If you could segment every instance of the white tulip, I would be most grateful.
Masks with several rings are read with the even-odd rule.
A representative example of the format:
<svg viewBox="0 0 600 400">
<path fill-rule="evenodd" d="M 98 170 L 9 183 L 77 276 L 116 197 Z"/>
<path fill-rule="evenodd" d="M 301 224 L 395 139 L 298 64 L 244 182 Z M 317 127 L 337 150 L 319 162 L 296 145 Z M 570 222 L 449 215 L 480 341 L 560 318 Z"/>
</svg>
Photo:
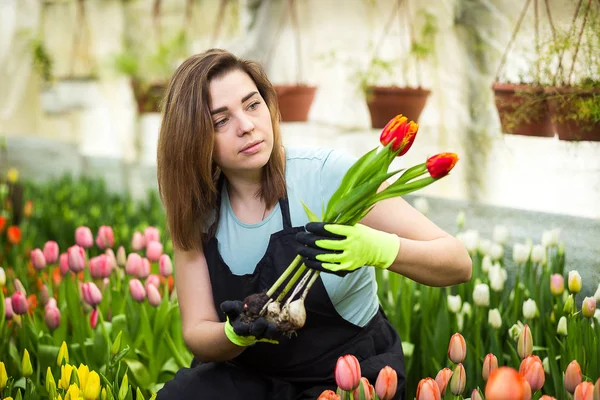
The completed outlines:
<svg viewBox="0 0 600 400">
<path fill-rule="evenodd" d="M 448 309 L 453 313 L 457 313 L 459 312 L 461 308 L 462 302 L 460 295 L 448 295 L 447 299 Z"/>
<path fill-rule="evenodd" d="M 465 219 L 466 219 L 464 210 L 462 210 L 457 214 L 456 223 L 459 228 L 461 228 L 463 227 L 465 223 Z"/>
<path fill-rule="evenodd" d="M 474 289 L 473 296 L 474 303 L 478 306 L 485 307 L 489 306 L 490 298 L 489 286 L 484 283 L 480 284 L 477 284 Z"/>
<path fill-rule="evenodd" d="M 594 315 L 594 317 L 600 324 L 600 308 L 597 308 Z"/>
<path fill-rule="evenodd" d="M 490 286 L 493 291 L 498 292 L 503 291 L 505 283 L 507 279 L 507 274 L 506 270 L 502 268 L 500 264 L 496 263 L 490 269 L 488 275 L 490 282 Z"/>
<path fill-rule="evenodd" d="M 482 239 L 479 241 L 478 248 L 480 253 L 484 255 L 489 255 L 491 251 L 492 243 L 489 239 Z"/>
<path fill-rule="evenodd" d="M 504 226 L 502 225 L 498 225 L 494 227 L 493 234 L 493 241 L 502 245 L 506 243 L 508 240 L 510 236 L 508 229 Z"/>
<path fill-rule="evenodd" d="M 545 357 L 542 362 L 543 367 L 544 371 L 548 374 L 550 374 L 550 370 L 549 361 L 548 357 Z"/>
<path fill-rule="evenodd" d="M 470 303 L 465 301 L 463 304 L 461 311 L 461 314 L 467 315 L 469 318 L 472 314 L 472 308 L 470 304 Z"/>
<path fill-rule="evenodd" d="M 524 301 L 523 306 L 523 314 L 526 319 L 531 319 L 535 318 L 538 314 L 537 306 L 535 300 L 531 299 L 528 299 Z"/>
<path fill-rule="evenodd" d="M 479 239 L 479 235 L 478 231 L 474 230 L 469 230 L 465 232 L 464 233 L 462 237 L 465 248 L 471 253 L 473 253 L 478 247 Z"/>
<path fill-rule="evenodd" d="M 522 264 L 528 261 L 530 251 L 529 247 L 526 244 L 516 243 L 513 246 L 513 260 L 517 263 Z"/>
<path fill-rule="evenodd" d="M 422 197 L 418 197 L 420 198 L 415 199 L 414 204 L 415 209 L 416 209 L 421 213 L 424 215 L 427 215 L 429 211 L 429 205 L 428 200 Z"/>
<path fill-rule="evenodd" d="M 488 322 L 492 328 L 497 329 L 499 329 L 502 325 L 502 319 L 499 310 L 496 308 L 488 310 Z"/>
<path fill-rule="evenodd" d="M 557 246 L 559 242 L 560 230 L 559 228 L 558 228 L 543 232 L 541 241 L 542 245 L 546 247 Z"/>
<path fill-rule="evenodd" d="M 598 287 L 594 295 L 594 299 L 595 298 L 597 302 L 600 302 L 600 282 L 598 286 Z"/>
<path fill-rule="evenodd" d="M 6 275 L 4 270 L 1 266 L 0 268 L 0 287 L 3 286 L 5 286 L 6 282 Z M 600 287 L 599 288 L 600 290 Z"/>
<path fill-rule="evenodd" d="M 524 324 L 520 321 L 516 321 L 518 322 L 512 326 L 509 330 L 509 334 L 512 339 L 516 341 L 517 341 L 520 335 L 523 328 L 524 328 Z"/>
<path fill-rule="evenodd" d="M 461 331 L 463 330 L 464 324 L 464 315 L 460 313 L 458 315 L 457 313 L 457 318 L 458 330 Z"/>
<path fill-rule="evenodd" d="M 567 320 L 565 316 L 562 316 L 559 321 L 558 323 L 557 330 L 557 334 L 561 335 L 566 336 L 568 335 L 567 324 Z"/>
<path fill-rule="evenodd" d="M 501 260 L 504 255 L 504 248 L 501 244 L 497 243 L 493 243 L 490 251 L 490 255 L 494 261 Z"/>
<path fill-rule="evenodd" d="M 533 247 L 531 254 L 531 257 L 532 261 L 536 263 L 545 264 L 546 262 L 546 247 L 540 244 L 538 244 Z"/>
<path fill-rule="evenodd" d="M 489 255 L 485 255 L 482 260 L 482 270 L 484 273 L 488 273 L 492 265 L 492 260 L 490 256 Z"/>
</svg>

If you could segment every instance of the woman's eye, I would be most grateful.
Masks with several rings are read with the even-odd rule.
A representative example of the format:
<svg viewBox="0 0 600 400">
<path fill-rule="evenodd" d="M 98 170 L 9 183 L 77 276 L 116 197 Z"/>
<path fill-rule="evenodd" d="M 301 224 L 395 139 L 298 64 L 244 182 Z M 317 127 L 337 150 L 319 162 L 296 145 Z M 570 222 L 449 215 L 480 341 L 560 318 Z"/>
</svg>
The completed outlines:
<svg viewBox="0 0 600 400">
<path fill-rule="evenodd" d="M 220 120 L 216 122 L 215 122 L 214 126 L 218 128 L 219 127 L 225 126 L 224 125 L 227 120 L 226 118 Z"/>
<path fill-rule="evenodd" d="M 248 109 L 253 110 L 255 110 L 258 106 L 261 103 L 257 101 L 253 103 L 248 107 Z"/>
</svg>

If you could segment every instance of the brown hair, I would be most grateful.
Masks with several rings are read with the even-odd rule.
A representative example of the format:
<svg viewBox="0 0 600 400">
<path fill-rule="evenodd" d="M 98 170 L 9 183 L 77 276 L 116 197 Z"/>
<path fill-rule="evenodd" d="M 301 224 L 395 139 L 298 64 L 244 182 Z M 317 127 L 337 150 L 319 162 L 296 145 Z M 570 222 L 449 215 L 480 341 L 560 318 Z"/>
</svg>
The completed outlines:
<svg viewBox="0 0 600 400">
<path fill-rule="evenodd" d="M 239 58 L 224 50 L 210 49 L 203 53 L 191 56 L 178 67 L 170 81 L 163 103 L 162 119 L 157 154 L 157 173 L 159 193 L 166 212 L 167 224 L 174 247 L 184 250 L 200 250 L 202 244 L 215 235 L 219 217 L 220 193 L 219 183 L 224 177 L 213 159 L 214 129 L 209 107 L 209 84 L 212 79 L 221 77 L 235 69 L 247 73 L 256 85 L 259 92 L 264 99 L 271 115 L 273 131 L 273 150 L 269 160 L 262 171 L 262 184 L 257 196 L 261 197 L 268 207 L 275 205 L 286 193 L 284 170 L 284 159 L 279 128 L 280 113 L 275 91 L 260 63 Z"/>
</svg>

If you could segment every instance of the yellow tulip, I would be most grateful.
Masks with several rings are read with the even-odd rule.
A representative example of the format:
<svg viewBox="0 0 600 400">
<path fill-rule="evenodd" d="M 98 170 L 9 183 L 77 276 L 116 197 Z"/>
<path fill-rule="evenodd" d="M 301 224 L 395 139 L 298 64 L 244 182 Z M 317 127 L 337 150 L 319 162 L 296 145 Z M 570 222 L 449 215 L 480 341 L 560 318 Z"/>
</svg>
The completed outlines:
<svg viewBox="0 0 600 400">
<path fill-rule="evenodd" d="M 65 341 L 63 341 L 60 348 L 57 359 L 57 365 L 60 366 L 62 365 L 63 361 L 68 364 L 69 362 L 69 358 L 68 349 Z"/>
<path fill-rule="evenodd" d="M 0 362 L 0 391 L 2 391 L 6 386 L 8 379 L 7 372 L 5 366 L 3 362 Z"/>
<path fill-rule="evenodd" d="M 106 400 L 107 398 L 107 393 L 105 388 L 102 388 L 101 395 L 100 394 L 101 400 Z"/>
<path fill-rule="evenodd" d="M 32 375 L 33 371 L 31 363 L 29 354 L 26 348 L 24 351 L 22 362 L 22 375 L 26 378 L 30 378 L 28 377 Z"/>
<path fill-rule="evenodd" d="M 52 373 L 50 367 L 47 368 L 46 383 L 46 389 L 49 393 L 57 391 L 56 390 L 56 383 Z"/>
<path fill-rule="evenodd" d="M 11 397 L 5 397 L 4 400 L 13 400 L 13 398 Z"/>
<path fill-rule="evenodd" d="M 80 364 L 79 368 L 77 370 L 77 374 L 79 381 L 79 387 L 83 390 L 85 390 L 88 377 L 90 372 L 88 366 L 83 364 Z"/>
<path fill-rule="evenodd" d="M 61 366 L 61 377 L 59 383 L 59 388 L 66 390 L 69 388 L 70 384 L 73 367 L 68 364 L 66 364 Z"/>
<path fill-rule="evenodd" d="M 76 400 L 79 398 L 80 392 L 80 388 L 75 384 L 71 384 L 66 394 L 65 399 L 66 400 Z"/>
<path fill-rule="evenodd" d="M 7 173 L 7 178 L 10 183 L 16 183 L 18 179 L 19 175 L 19 173 L 17 169 L 13 167 L 14 168 L 10 168 Z"/>
<path fill-rule="evenodd" d="M 88 376 L 86 385 L 84 391 L 84 396 L 85 400 L 96 400 L 100 393 L 100 379 L 99 375 L 95 371 L 91 371 Z"/>
</svg>

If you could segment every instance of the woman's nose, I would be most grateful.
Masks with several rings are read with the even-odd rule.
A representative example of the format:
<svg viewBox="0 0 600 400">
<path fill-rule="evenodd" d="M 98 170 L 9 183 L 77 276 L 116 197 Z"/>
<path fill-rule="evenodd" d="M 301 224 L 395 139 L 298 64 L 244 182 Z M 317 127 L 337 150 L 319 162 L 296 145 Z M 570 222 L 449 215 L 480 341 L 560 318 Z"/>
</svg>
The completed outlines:
<svg viewBox="0 0 600 400">
<path fill-rule="evenodd" d="M 239 134 L 242 135 L 246 133 L 250 132 L 254 130 L 254 125 L 252 121 L 246 115 L 242 114 L 242 115 L 238 117 L 238 126 Z"/>
</svg>

